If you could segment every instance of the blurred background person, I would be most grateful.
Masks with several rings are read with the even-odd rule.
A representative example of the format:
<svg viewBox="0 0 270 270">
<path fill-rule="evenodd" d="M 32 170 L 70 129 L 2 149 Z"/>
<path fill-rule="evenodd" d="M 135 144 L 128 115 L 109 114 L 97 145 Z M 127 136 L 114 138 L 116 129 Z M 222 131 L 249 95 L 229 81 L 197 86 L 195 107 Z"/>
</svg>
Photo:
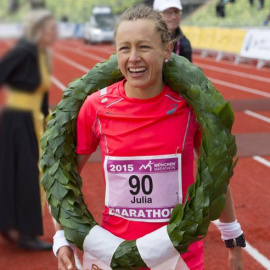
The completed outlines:
<svg viewBox="0 0 270 270">
<path fill-rule="evenodd" d="M 50 250 L 52 246 L 51 243 L 47 243 L 40 240 L 38 236 L 43 235 L 42 210 L 44 206 L 45 200 L 44 192 L 40 185 L 39 157 L 40 153 L 39 141 L 40 137 L 43 133 L 45 125 L 49 115 L 48 98 L 48 91 L 50 87 L 50 74 L 52 68 L 50 54 L 48 49 L 55 41 L 57 37 L 57 26 L 54 17 L 50 11 L 46 10 L 37 10 L 32 12 L 27 18 L 24 25 L 23 37 L 19 41 L 0 61 L 0 86 L 6 85 L 7 91 L 7 100 L 0 119 L 0 233 L 7 240 L 16 242 L 21 248 L 43 250 Z"/>
<path fill-rule="evenodd" d="M 264 26 L 267 26 L 270 20 L 270 11 L 266 18 L 264 22 L 263 23 Z"/>
<path fill-rule="evenodd" d="M 183 9 L 180 0 L 154 0 L 153 5 L 153 9 L 159 11 L 163 19 L 164 19 L 173 38 L 178 38 L 174 45 L 173 52 L 188 59 L 191 63 L 192 61 L 192 50 L 190 42 L 185 36 L 182 31 L 180 27 L 180 23 L 182 10 Z"/>
<path fill-rule="evenodd" d="M 264 8 L 264 0 L 258 0 L 258 10 L 259 10 Z"/>
</svg>

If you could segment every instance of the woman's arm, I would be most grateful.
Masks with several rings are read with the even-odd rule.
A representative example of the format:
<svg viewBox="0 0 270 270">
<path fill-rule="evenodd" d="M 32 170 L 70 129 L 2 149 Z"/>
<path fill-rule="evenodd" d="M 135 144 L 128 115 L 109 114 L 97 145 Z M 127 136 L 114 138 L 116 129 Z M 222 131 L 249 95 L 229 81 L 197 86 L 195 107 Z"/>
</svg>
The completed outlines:
<svg viewBox="0 0 270 270">
<path fill-rule="evenodd" d="M 57 253 L 58 257 L 58 270 L 63 270 L 76 269 L 74 257 L 72 249 L 68 246 L 62 246 L 58 251 Z M 83 168 L 90 156 L 91 155 L 77 155 L 77 169 L 80 174 Z M 60 224 L 56 223 L 55 226 L 56 231 L 63 230 L 63 228 Z"/>
<path fill-rule="evenodd" d="M 82 155 L 78 154 L 77 157 L 77 169 L 79 173 L 80 174 L 84 166 L 88 160 L 90 156 L 91 155 Z"/>
<path fill-rule="evenodd" d="M 225 223 L 230 223 L 235 221 L 236 219 L 235 211 L 233 201 L 231 190 L 229 184 L 228 187 L 226 195 L 226 205 L 219 218 L 220 222 Z M 243 266 L 241 250 L 241 247 L 235 247 L 233 248 L 229 248 L 229 269 L 234 270 L 240 270 L 244 269 Z M 200 148 L 198 147 L 194 147 L 194 150 L 196 154 L 196 157 L 199 158 L 200 154 Z"/>
<path fill-rule="evenodd" d="M 221 214 L 219 219 L 221 223 L 222 222 L 227 223 L 232 222 L 236 220 L 235 212 L 233 202 L 232 196 L 229 184 L 228 187 L 226 195 L 226 205 L 224 209 Z"/>
<path fill-rule="evenodd" d="M 226 205 L 220 216 L 219 220 L 224 223 L 228 223 L 232 222 L 236 220 L 235 210 L 234 207 L 233 200 L 230 188 L 228 185 L 228 189 L 226 195 Z M 229 269 L 234 270 L 240 270 L 244 269 L 243 266 L 242 258 L 241 247 L 232 247 L 234 248 L 229 248 Z"/>
</svg>

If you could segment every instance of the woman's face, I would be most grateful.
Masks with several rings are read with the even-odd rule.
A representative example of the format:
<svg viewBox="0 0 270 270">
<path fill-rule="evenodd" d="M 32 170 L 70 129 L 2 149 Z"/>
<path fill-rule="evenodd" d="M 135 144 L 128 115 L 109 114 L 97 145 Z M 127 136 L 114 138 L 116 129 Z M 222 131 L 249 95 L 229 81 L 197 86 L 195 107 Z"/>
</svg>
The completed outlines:
<svg viewBox="0 0 270 270">
<path fill-rule="evenodd" d="M 136 88 L 145 90 L 150 89 L 159 89 L 162 85 L 162 69 L 164 61 L 170 57 L 171 51 L 171 45 L 164 45 L 161 40 L 161 35 L 157 32 L 156 27 L 154 22 L 150 20 L 140 19 L 134 21 L 122 21 L 118 27 L 115 38 L 116 48 L 119 67 L 124 76 L 127 80 L 127 84 L 129 88 L 135 90 Z"/>
<path fill-rule="evenodd" d="M 46 20 L 43 26 L 41 31 L 42 33 L 41 37 L 39 41 L 39 44 L 43 47 L 47 47 L 53 45 L 57 38 L 57 26 L 56 21 L 52 18 L 47 20 Z"/>
</svg>

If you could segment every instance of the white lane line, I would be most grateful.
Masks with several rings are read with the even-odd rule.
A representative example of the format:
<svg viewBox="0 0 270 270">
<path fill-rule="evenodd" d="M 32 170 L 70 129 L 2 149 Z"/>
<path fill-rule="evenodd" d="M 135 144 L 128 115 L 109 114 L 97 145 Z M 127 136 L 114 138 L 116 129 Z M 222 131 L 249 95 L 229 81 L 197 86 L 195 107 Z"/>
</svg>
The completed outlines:
<svg viewBox="0 0 270 270">
<path fill-rule="evenodd" d="M 266 269 L 270 269 L 270 260 L 263 255 L 256 249 L 253 247 L 247 242 L 246 243 L 246 247 L 244 248 L 244 252 L 245 251 L 254 259 Z"/>
<path fill-rule="evenodd" d="M 270 263 L 269 259 L 262 254 L 256 249 L 253 247 L 246 241 L 246 246 L 243 250 L 245 251 L 255 260 L 261 265 L 267 269 L 270 269 Z M 217 227 L 217 220 L 215 220 L 211 222 Z"/>
<path fill-rule="evenodd" d="M 212 81 L 214 83 L 228 87 L 233 88 L 237 90 L 246 92 L 265 97 L 270 98 L 270 93 L 265 92 L 260 90 L 250 88 L 231 83 L 216 79 L 208 77 L 208 79 Z"/>
<path fill-rule="evenodd" d="M 113 47 L 108 47 L 96 45 L 79 45 L 78 47 L 78 43 L 76 47 L 71 47 L 69 46 L 70 49 L 77 50 L 81 50 L 88 51 L 88 49 L 89 49 L 100 52 L 105 53 L 106 53 L 110 56 L 113 53 L 115 53 L 116 49 L 113 49 Z"/>
<path fill-rule="evenodd" d="M 213 65 L 202 64 L 198 62 L 199 63 L 195 63 L 202 68 L 219 72 L 224 73 L 231 75 L 242 77 L 259 81 L 261 81 L 265 82 L 270 83 L 270 78 L 268 78 L 260 76 L 250 74 L 242 72 L 234 71 L 230 69 L 223 68 L 212 66 Z"/>
<path fill-rule="evenodd" d="M 100 62 L 101 61 L 105 61 L 106 59 L 93 54 L 94 53 L 88 52 L 89 53 L 85 52 L 84 52 L 77 48 L 76 49 L 66 46 L 61 45 L 56 49 L 61 49 L 71 51 L 75 53 L 86 57 L 91 59 L 96 60 Z"/>
<path fill-rule="evenodd" d="M 238 67 L 250 70 L 257 70 L 256 67 L 256 66 L 241 63 L 241 62 L 236 65 L 235 63 L 234 65 L 234 61 L 230 62 L 227 62 L 223 61 L 222 62 L 218 62 L 222 64 L 222 65 Z M 192 56 L 195 60 L 196 59 L 203 61 L 213 62 L 214 64 L 219 63 L 215 60 L 217 59 L 208 57 L 206 58 L 202 58 L 202 57 L 195 54 Z"/>
<path fill-rule="evenodd" d="M 265 122 L 270 123 L 270 118 L 267 117 L 251 111 L 249 110 L 244 110 L 244 113 L 257 119 L 261 120 Z"/>
<path fill-rule="evenodd" d="M 51 76 L 51 80 L 60 90 L 64 91 L 67 87 L 61 82 L 53 76 Z"/>
<path fill-rule="evenodd" d="M 111 55 L 114 51 L 115 53 L 116 49 L 114 49 L 111 47 L 102 47 L 95 45 L 88 45 L 84 47 L 83 48 L 87 49 L 87 46 L 89 46 L 89 49 L 94 49 L 92 50 L 99 51 L 104 53 L 108 53 L 106 54 Z M 82 48 L 80 47 L 79 47 L 80 49 Z"/>
<path fill-rule="evenodd" d="M 252 158 L 258 162 L 270 168 L 270 161 L 267 160 L 259 156 L 253 156 Z"/>
<path fill-rule="evenodd" d="M 61 54 L 55 52 L 53 53 L 56 58 L 58 58 L 64 62 L 65 62 L 70 65 L 86 73 L 91 69 L 89 68 L 88 68 L 77 63 L 64 56 Z"/>
</svg>

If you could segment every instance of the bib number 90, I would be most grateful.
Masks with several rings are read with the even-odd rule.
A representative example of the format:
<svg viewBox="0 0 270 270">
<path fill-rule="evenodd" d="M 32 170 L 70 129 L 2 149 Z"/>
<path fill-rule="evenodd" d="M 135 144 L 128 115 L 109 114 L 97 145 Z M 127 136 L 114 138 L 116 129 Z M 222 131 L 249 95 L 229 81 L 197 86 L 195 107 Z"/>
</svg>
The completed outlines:
<svg viewBox="0 0 270 270">
<path fill-rule="evenodd" d="M 129 179 L 129 184 L 132 189 L 130 192 L 133 195 L 138 195 L 141 189 L 145 195 L 149 195 L 152 193 L 153 189 L 153 182 L 151 176 L 147 175 L 144 175 L 140 181 L 140 178 L 136 175 L 131 175 Z"/>
</svg>

